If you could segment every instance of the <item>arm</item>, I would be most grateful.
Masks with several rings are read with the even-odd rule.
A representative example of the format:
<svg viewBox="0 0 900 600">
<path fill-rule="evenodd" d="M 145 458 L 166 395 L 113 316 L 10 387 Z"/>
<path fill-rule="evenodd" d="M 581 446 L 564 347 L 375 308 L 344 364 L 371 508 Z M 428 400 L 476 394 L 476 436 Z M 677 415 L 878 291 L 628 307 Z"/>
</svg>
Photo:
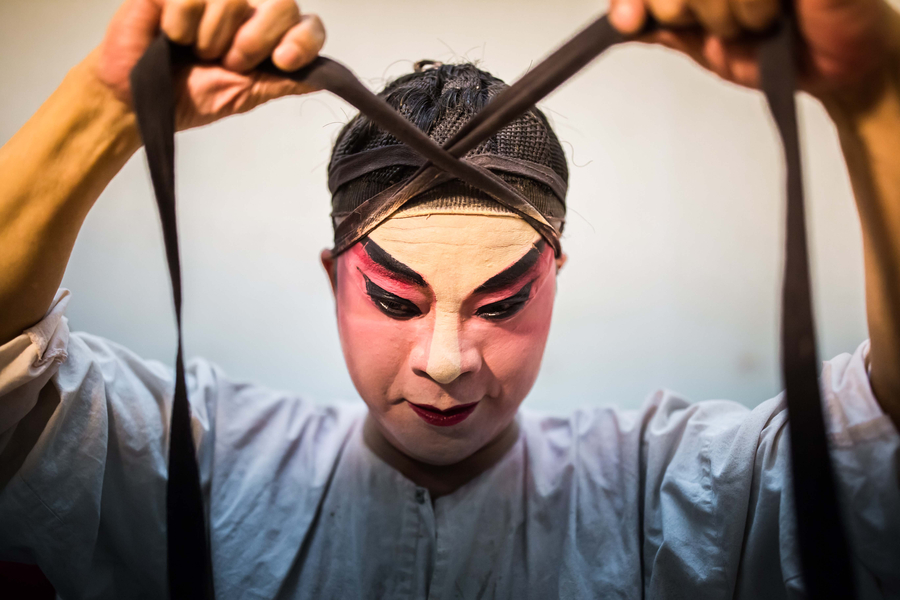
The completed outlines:
<svg viewBox="0 0 900 600">
<path fill-rule="evenodd" d="M 856 197 L 864 240 L 868 323 L 871 338 L 870 381 L 881 406 L 900 430 L 900 15 L 883 0 L 794 0 L 794 9 L 803 44 L 799 51 L 801 67 L 800 85 L 823 102 L 837 126 Z M 664 45 L 684 53 L 724 79 L 749 87 L 758 87 L 759 74 L 755 43 L 751 34 L 767 31 L 781 11 L 779 0 L 611 0 L 611 22 L 626 35 L 640 32 L 649 13 L 669 29 L 643 37 L 642 41 Z"/>
<path fill-rule="evenodd" d="M 885 72 L 871 81 L 871 86 L 851 95 L 832 95 L 822 99 L 836 125 L 847 164 L 861 221 L 864 247 L 867 316 L 871 343 L 869 361 L 871 385 L 881 406 L 900 431 L 900 53 L 893 55 Z"/>
<path fill-rule="evenodd" d="M 0 280 L 0 343 L 4 343 L 41 318 L 49 307 L 61 280 L 76 237 L 86 215 L 104 188 L 141 144 L 130 106 L 115 98 L 108 88 L 99 84 L 90 72 L 95 54 L 71 71 L 61 85 L 30 120 L 0 151 L 0 270 L 4 275 Z"/>
<path fill-rule="evenodd" d="M 129 73 L 160 28 L 174 41 L 194 46 L 196 54 L 210 61 L 183 72 L 178 84 L 177 127 L 181 129 L 207 124 L 229 115 L 244 112 L 273 98 L 312 90 L 290 81 L 253 73 L 252 69 L 269 55 L 281 69 L 294 70 L 313 60 L 324 42 L 324 29 L 315 15 L 301 15 L 293 0 L 127 0 L 115 15 L 102 45 L 69 73 L 60 87 L 14 137 L 0 149 L 0 312 L 0 346 L 43 317 L 59 285 L 81 224 L 102 190 L 141 145 L 130 103 Z"/>
</svg>

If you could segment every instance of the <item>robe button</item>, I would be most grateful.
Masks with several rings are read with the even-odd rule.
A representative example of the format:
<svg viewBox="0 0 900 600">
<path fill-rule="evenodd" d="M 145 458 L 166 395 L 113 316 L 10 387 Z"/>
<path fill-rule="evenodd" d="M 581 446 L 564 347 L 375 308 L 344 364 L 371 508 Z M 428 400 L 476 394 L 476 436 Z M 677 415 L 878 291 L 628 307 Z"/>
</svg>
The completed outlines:
<svg viewBox="0 0 900 600">
<path fill-rule="evenodd" d="M 419 504 L 423 504 L 425 501 L 425 490 L 421 488 L 417 488 L 419 489 L 416 489 L 415 496 L 416 500 Z"/>
</svg>

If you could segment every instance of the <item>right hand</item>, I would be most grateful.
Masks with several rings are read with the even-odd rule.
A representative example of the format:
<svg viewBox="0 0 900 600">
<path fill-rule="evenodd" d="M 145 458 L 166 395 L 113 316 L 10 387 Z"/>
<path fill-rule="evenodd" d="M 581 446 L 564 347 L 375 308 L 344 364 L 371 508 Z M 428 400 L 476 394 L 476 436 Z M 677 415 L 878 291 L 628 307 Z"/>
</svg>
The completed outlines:
<svg viewBox="0 0 900 600">
<path fill-rule="evenodd" d="M 176 129 L 181 130 L 206 124 L 230 115 L 245 112 L 267 101 L 278 97 L 315 91 L 309 86 L 252 70 L 269 56 L 276 66 L 285 71 L 296 70 L 315 59 L 325 40 L 324 26 L 315 14 L 302 15 L 294 0 L 125 0 L 113 18 L 97 54 L 95 65 L 96 77 L 121 101 L 131 104 L 130 72 L 160 30 L 176 43 L 191 46 L 201 62 L 183 70 L 176 78 Z"/>
</svg>

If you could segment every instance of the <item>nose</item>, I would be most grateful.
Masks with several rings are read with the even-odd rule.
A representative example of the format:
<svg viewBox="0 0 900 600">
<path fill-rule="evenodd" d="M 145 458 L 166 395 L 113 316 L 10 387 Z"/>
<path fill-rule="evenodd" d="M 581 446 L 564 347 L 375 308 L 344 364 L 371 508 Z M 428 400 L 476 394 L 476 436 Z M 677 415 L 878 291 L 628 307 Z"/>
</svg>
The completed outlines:
<svg viewBox="0 0 900 600">
<path fill-rule="evenodd" d="M 424 371 L 431 379 L 440 384 L 448 384 L 454 381 L 464 373 L 477 370 L 482 360 L 477 349 L 461 342 L 459 315 L 454 311 L 436 311 L 434 325 L 427 353 L 427 360 Z"/>
</svg>

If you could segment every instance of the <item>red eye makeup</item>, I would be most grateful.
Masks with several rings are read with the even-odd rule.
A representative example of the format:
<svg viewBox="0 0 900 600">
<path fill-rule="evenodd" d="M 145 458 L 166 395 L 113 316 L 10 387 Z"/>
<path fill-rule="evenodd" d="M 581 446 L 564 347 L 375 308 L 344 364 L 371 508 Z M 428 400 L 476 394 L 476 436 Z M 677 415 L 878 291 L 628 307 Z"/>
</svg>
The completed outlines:
<svg viewBox="0 0 900 600">
<path fill-rule="evenodd" d="M 418 316 L 422 314 L 421 310 L 412 302 L 388 291 L 374 283 L 359 268 L 358 270 L 364 279 L 366 292 L 372 301 L 379 310 L 386 315 L 392 318 L 405 320 Z"/>
<path fill-rule="evenodd" d="M 487 304 L 476 310 L 475 315 L 490 320 L 501 320 L 512 317 L 523 309 L 530 297 L 534 279 L 525 285 L 517 292 L 513 295 L 505 299 Z"/>
</svg>

